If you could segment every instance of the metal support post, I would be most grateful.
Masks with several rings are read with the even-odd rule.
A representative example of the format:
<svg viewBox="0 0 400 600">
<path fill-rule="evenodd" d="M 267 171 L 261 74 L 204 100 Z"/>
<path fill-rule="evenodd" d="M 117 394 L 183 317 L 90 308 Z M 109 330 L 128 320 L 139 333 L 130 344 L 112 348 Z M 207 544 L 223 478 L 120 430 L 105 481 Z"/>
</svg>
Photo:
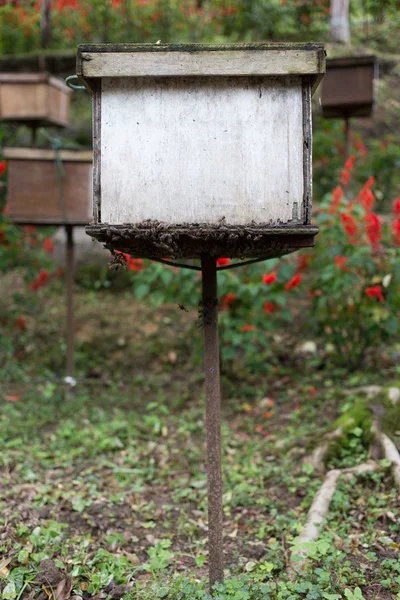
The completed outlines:
<svg viewBox="0 0 400 600">
<path fill-rule="evenodd" d="M 208 524 L 209 546 L 209 578 L 211 587 L 217 582 L 223 583 L 223 521 L 222 498 L 221 449 L 220 402 L 221 398 L 220 387 L 219 349 L 218 334 L 218 307 L 216 258 L 209 255 L 203 255 L 201 260 L 202 272 L 202 313 L 204 333 L 204 360 L 206 395 L 206 428 L 207 450 L 208 488 Z"/>
<path fill-rule="evenodd" d="M 67 358 L 67 376 L 73 377 L 74 369 L 74 325 L 73 302 L 74 265 L 74 253 L 73 230 L 73 226 L 68 224 L 65 226 L 66 230 L 66 290 L 67 294 L 66 319 Z"/>
</svg>

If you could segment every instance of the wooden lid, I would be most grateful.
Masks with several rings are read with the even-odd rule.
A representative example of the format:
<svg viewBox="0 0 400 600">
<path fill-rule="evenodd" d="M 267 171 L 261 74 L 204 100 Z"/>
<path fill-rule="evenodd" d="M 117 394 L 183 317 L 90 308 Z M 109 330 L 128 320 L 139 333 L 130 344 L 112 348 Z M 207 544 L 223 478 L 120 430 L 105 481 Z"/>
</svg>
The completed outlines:
<svg viewBox="0 0 400 600">
<path fill-rule="evenodd" d="M 5 159 L 18 160 L 34 160 L 55 161 L 55 153 L 52 149 L 30 148 L 10 148 L 3 148 L 3 155 Z M 93 154 L 91 150 L 71 149 L 60 149 L 58 155 L 63 162 L 92 162 L 93 158 Z"/>
<path fill-rule="evenodd" d="M 35 83 L 46 83 L 63 91 L 69 93 L 73 92 L 64 82 L 63 80 L 55 77 L 46 72 L 41 73 L 0 73 L 0 84 L 15 84 L 22 83 L 20 84 Z"/>
<path fill-rule="evenodd" d="M 294 43 L 282 44 L 252 43 L 250 44 L 228 44 L 218 45 L 196 44 L 86 44 L 78 46 L 77 63 L 77 74 L 83 78 L 120 77 L 239 76 L 276 76 L 299 75 L 310 76 L 316 86 L 325 71 L 325 53 L 323 44 L 313 43 Z"/>
</svg>

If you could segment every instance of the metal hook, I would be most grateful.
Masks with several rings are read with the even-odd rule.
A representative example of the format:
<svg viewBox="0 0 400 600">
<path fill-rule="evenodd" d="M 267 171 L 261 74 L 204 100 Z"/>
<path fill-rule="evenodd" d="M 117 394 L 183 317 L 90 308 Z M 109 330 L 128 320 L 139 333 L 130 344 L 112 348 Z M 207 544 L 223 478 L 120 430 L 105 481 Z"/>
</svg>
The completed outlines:
<svg viewBox="0 0 400 600">
<path fill-rule="evenodd" d="M 77 85 L 70 82 L 73 80 L 79 81 L 79 79 L 77 75 L 70 75 L 72 76 L 68 76 L 65 80 L 66 85 L 73 90 L 86 90 L 86 87 L 83 85 Z"/>
</svg>

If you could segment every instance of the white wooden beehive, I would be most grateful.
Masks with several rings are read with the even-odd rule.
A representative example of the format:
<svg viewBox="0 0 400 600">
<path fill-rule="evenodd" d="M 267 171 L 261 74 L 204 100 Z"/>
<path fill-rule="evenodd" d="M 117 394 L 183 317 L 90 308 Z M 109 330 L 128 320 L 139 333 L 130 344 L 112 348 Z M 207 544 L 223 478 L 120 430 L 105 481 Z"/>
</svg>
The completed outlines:
<svg viewBox="0 0 400 600">
<path fill-rule="evenodd" d="M 84 45 L 79 47 L 77 71 L 93 93 L 94 155 L 94 222 L 87 232 L 112 247 L 147 256 L 197 256 L 205 251 L 220 255 L 257 256 L 281 236 L 296 247 L 310 245 L 317 230 L 310 225 L 311 203 L 311 96 L 325 69 L 324 47 L 319 44 L 259 44 L 218 46 L 196 45 L 185 46 L 147 44 L 143 45 Z"/>
</svg>

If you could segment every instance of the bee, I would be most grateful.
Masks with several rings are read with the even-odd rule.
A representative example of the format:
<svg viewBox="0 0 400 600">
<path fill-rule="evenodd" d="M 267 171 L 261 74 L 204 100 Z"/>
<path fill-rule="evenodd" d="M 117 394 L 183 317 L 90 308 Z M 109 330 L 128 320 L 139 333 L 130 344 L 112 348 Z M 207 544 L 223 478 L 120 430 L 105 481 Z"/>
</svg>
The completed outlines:
<svg viewBox="0 0 400 600">
<path fill-rule="evenodd" d="M 181 304 L 178 304 L 177 307 L 178 308 L 183 311 L 184 311 L 188 313 L 189 311 L 186 307 Z"/>
<path fill-rule="evenodd" d="M 108 263 L 109 265 L 110 270 L 114 270 L 117 271 L 121 270 L 125 270 L 127 265 L 127 261 L 124 255 L 123 254 L 119 254 L 113 253 L 112 256 L 111 261 Z"/>
</svg>

